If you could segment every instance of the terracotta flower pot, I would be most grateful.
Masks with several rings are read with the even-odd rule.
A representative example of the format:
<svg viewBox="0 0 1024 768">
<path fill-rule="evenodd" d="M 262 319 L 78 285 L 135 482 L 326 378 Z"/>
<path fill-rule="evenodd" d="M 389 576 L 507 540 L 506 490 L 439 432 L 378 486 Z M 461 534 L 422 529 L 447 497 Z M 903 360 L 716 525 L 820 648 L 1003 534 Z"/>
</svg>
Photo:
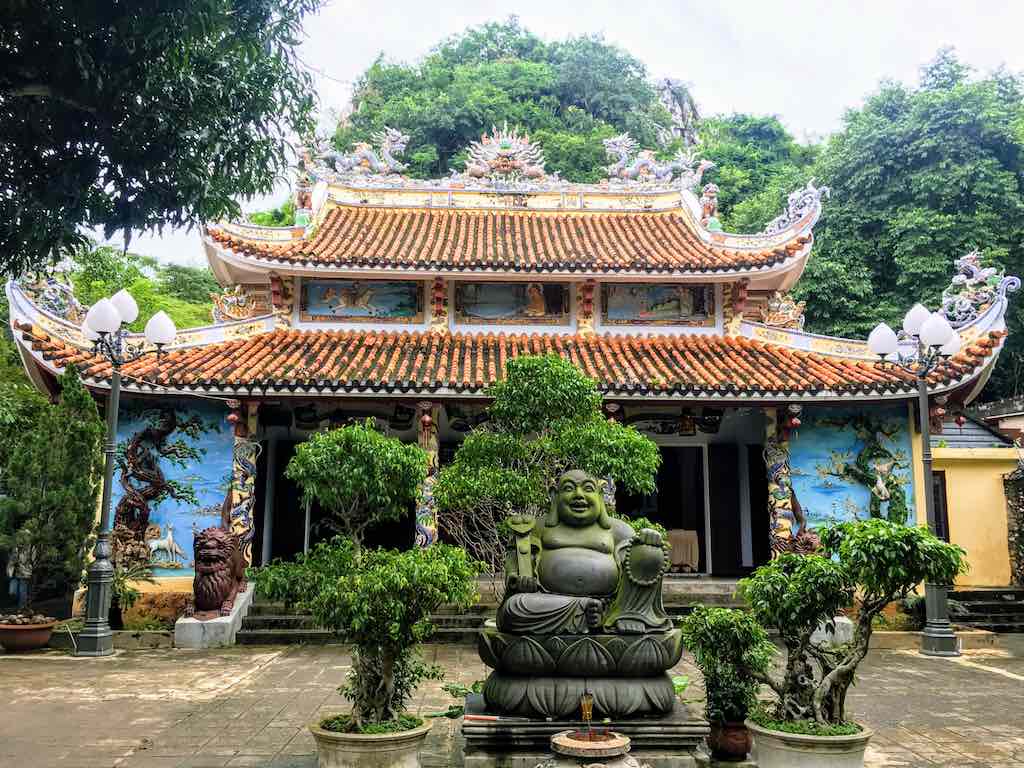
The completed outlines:
<svg viewBox="0 0 1024 768">
<path fill-rule="evenodd" d="M 751 749 L 751 736 L 749 730 L 743 722 L 728 722 L 724 723 L 710 723 L 711 730 L 707 740 L 713 756 L 719 760 L 737 762 L 744 760 Z"/>
<path fill-rule="evenodd" d="M 53 629 L 57 622 L 55 620 L 46 623 L 17 625 L 13 624 L 0 624 L 0 645 L 9 653 L 21 652 L 39 649 L 46 646 L 52 634 Z"/>
<path fill-rule="evenodd" d="M 319 721 L 308 726 L 317 744 L 319 768 L 420 768 L 419 752 L 433 724 L 428 721 L 419 727 L 403 732 L 384 734 L 365 734 L 343 733 L 325 730 L 319 726 Z"/>
</svg>

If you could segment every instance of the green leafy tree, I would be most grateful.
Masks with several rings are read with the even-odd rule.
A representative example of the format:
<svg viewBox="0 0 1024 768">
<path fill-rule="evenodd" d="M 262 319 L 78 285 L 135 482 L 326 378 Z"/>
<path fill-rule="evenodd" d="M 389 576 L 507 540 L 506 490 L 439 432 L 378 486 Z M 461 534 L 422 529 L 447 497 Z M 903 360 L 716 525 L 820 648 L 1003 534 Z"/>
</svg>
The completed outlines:
<svg viewBox="0 0 1024 768">
<path fill-rule="evenodd" d="M 76 585 L 85 562 L 87 540 L 93 527 L 102 466 L 101 442 L 105 431 L 94 401 L 79 379 L 75 369 L 69 366 L 59 380 L 61 392 L 57 403 L 43 405 L 36 403 L 16 434 L 7 433 L 3 438 L 12 442 L 1 455 L 4 463 L 0 469 L 5 495 L 0 497 L 0 548 L 10 555 L 15 551 L 31 572 L 29 587 L 29 605 L 38 596 L 40 589 L 49 584 Z"/>
<path fill-rule="evenodd" d="M 133 296 L 139 307 L 139 317 L 128 329 L 141 332 L 149 318 L 158 311 L 164 310 L 180 329 L 205 325 L 212 323 L 210 293 L 219 291 L 220 287 L 209 269 L 169 264 L 161 264 L 153 257 L 124 251 L 110 246 L 96 246 L 91 243 L 72 252 L 68 277 L 79 301 L 87 306 L 124 288 Z"/>
<path fill-rule="evenodd" d="M 276 227 L 291 226 L 295 225 L 295 205 L 293 200 L 289 199 L 276 208 L 252 213 L 248 215 L 249 221 L 255 225 Z"/>
<path fill-rule="evenodd" d="M 806 303 L 810 331 L 863 337 L 881 320 L 897 326 L 906 310 L 918 300 L 934 308 L 952 275 L 953 261 L 974 248 L 982 248 L 987 259 L 1011 274 L 1024 274 L 1024 85 L 1019 77 L 1002 71 L 979 79 L 947 49 L 923 70 L 918 87 L 885 81 L 861 108 L 848 111 L 842 129 L 828 141 L 813 172 L 817 182 L 831 186 L 832 196 L 816 229 L 816 248 L 796 292 Z M 1008 312 L 1009 346 L 986 391 L 992 397 L 1018 394 L 1024 385 L 1019 362 L 1024 344 L 1024 306 L 1017 300 Z"/>
<path fill-rule="evenodd" d="M 508 362 L 505 379 L 491 386 L 487 393 L 493 400 L 487 411 L 489 422 L 473 430 L 460 445 L 453 462 L 441 470 L 433 494 L 439 509 L 439 528 L 497 573 L 503 562 L 506 516 L 515 513 L 539 514 L 549 504 L 549 494 L 560 474 L 570 468 L 580 468 L 600 478 L 610 478 L 635 493 L 653 493 L 660 456 L 657 446 L 636 430 L 606 418 L 601 412 L 601 397 L 594 382 L 569 362 L 555 355 L 519 357 Z"/>
<path fill-rule="evenodd" d="M 49 1 L 6 3 L 0 39 L 0 272 L 16 275 L 52 261 L 84 241 L 83 227 L 102 227 L 108 236 L 121 229 L 128 240 L 132 230 L 199 223 L 241 213 L 236 198 L 268 193 L 289 160 L 287 140 L 292 133 L 303 135 L 312 130 L 311 79 L 295 55 L 303 19 L 320 8 L 320 0 L 159 0 L 76 2 Z"/>
<path fill-rule="evenodd" d="M 962 548 L 943 542 L 925 528 L 910 527 L 878 518 L 832 525 L 820 530 L 822 552 L 809 555 L 782 554 L 740 582 L 740 591 L 755 618 L 765 627 L 776 630 L 787 654 L 781 676 L 750 668 L 745 672 L 770 686 L 778 698 L 769 719 L 785 723 L 809 721 L 823 727 L 846 724 L 846 696 L 858 666 L 868 652 L 875 617 L 890 603 L 904 599 L 921 583 L 949 584 L 966 568 Z M 831 624 L 839 611 L 852 604 L 858 609 L 853 639 L 849 644 L 834 647 L 812 642 L 811 637 L 820 624 Z"/>
<path fill-rule="evenodd" d="M 649 148 L 657 145 L 657 126 L 668 128 L 673 120 L 659 100 L 641 62 L 627 52 L 593 35 L 547 44 L 513 18 L 473 28 L 440 43 L 422 62 L 412 65 L 378 59 L 361 75 L 354 89 L 351 114 L 334 135 L 334 145 L 344 151 L 357 141 L 369 141 L 385 124 L 411 135 L 404 159 L 413 177 L 444 176 L 452 169 L 462 170 L 467 145 L 503 122 L 524 128 L 546 150 L 546 168 L 574 181 L 596 181 L 605 177 L 604 168 L 608 163 L 601 140 L 626 130 Z"/>
<path fill-rule="evenodd" d="M 286 469 L 286 476 L 299 485 L 306 505 L 315 501 L 332 516 L 331 520 L 338 531 L 352 539 L 358 555 L 366 529 L 376 524 L 400 520 L 412 509 L 427 471 L 427 455 L 419 446 L 406 444 L 395 438 L 385 436 L 375 429 L 372 420 L 316 434 L 299 446 Z"/>
</svg>

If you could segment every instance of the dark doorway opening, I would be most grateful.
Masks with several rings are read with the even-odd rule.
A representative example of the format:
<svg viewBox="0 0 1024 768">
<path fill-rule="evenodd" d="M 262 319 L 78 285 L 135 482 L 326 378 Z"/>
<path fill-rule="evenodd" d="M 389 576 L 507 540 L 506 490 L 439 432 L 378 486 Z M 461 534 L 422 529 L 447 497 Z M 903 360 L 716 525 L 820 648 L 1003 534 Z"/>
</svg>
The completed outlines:
<svg viewBox="0 0 1024 768">
<path fill-rule="evenodd" d="M 696 535 L 699 555 L 692 567 L 694 572 L 707 573 L 706 550 L 704 473 L 704 452 L 701 446 L 671 447 L 660 447 L 662 463 L 657 476 L 657 489 L 654 494 L 642 495 L 628 493 L 622 486 L 616 487 L 616 505 L 619 513 L 631 518 L 645 517 L 664 526 L 669 532 L 681 531 Z M 689 568 L 683 567 L 681 571 L 686 572 Z"/>
<path fill-rule="evenodd" d="M 304 551 L 306 532 L 306 511 L 301 492 L 297 485 L 283 474 L 295 452 L 299 441 L 277 441 L 274 466 L 268 468 L 266 459 L 267 451 L 262 451 L 258 464 L 258 476 L 254 512 L 256 519 L 253 544 L 254 560 L 258 560 L 262 548 L 263 516 L 265 508 L 266 472 L 274 472 L 272 515 L 271 558 L 290 559 Z M 414 509 L 410 508 L 405 516 L 397 521 L 376 526 L 368 530 L 364 542 L 365 546 L 404 549 L 412 548 L 415 537 L 415 524 Z M 315 501 L 309 509 L 309 547 L 336 534 L 326 523 L 328 515 Z"/>
</svg>

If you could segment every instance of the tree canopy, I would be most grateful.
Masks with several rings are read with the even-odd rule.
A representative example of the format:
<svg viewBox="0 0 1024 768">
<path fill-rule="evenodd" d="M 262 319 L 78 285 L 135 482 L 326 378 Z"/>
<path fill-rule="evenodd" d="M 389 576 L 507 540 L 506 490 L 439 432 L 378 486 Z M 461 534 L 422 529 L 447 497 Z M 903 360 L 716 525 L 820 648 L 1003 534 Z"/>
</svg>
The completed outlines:
<svg viewBox="0 0 1024 768">
<path fill-rule="evenodd" d="M 348 149 L 355 141 L 369 141 L 385 124 L 411 135 L 404 157 L 413 177 L 444 176 L 452 169 L 461 170 L 466 146 L 496 125 L 522 126 L 545 150 L 547 169 L 575 181 L 596 181 L 604 177 L 605 155 L 602 140 L 626 130 L 646 146 L 657 146 L 657 128 L 669 129 L 673 121 L 639 59 L 598 36 L 584 36 L 548 43 L 522 27 L 514 16 L 502 23 L 487 23 L 441 42 L 420 62 L 413 64 L 392 62 L 380 57 L 362 75 L 355 85 L 350 116 L 339 127 L 333 139 L 338 149 Z"/>
<path fill-rule="evenodd" d="M 120 229 L 128 240 L 133 229 L 187 225 L 241 213 L 235 197 L 269 193 L 289 160 L 287 138 L 293 133 L 304 135 L 312 130 L 311 80 L 294 53 L 303 19 L 318 9 L 322 0 L 158 0 L 75 2 L 47 1 L 6 3 L 0 33 L 0 254 L 0 272 L 15 275 L 55 260 L 84 241 L 83 227 L 102 227 L 108 237 Z"/>
</svg>

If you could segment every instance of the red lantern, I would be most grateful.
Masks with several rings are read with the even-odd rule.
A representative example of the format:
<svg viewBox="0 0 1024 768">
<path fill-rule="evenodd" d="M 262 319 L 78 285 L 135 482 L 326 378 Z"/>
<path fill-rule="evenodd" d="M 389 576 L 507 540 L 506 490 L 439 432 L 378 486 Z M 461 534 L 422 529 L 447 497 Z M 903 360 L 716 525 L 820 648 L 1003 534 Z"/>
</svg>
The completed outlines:
<svg viewBox="0 0 1024 768">
<path fill-rule="evenodd" d="M 796 429 L 800 427 L 802 422 L 799 418 L 794 416 L 790 419 L 789 424 L 790 429 Z"/>
<path fill-rule="evenodd" d="M 963 414 L 958 414 L 955 419 L 955 423 L 956 423 L 958 427 L 962 428 L 965 424 L 967 420 L 966 419 Z"/>
</svg>

